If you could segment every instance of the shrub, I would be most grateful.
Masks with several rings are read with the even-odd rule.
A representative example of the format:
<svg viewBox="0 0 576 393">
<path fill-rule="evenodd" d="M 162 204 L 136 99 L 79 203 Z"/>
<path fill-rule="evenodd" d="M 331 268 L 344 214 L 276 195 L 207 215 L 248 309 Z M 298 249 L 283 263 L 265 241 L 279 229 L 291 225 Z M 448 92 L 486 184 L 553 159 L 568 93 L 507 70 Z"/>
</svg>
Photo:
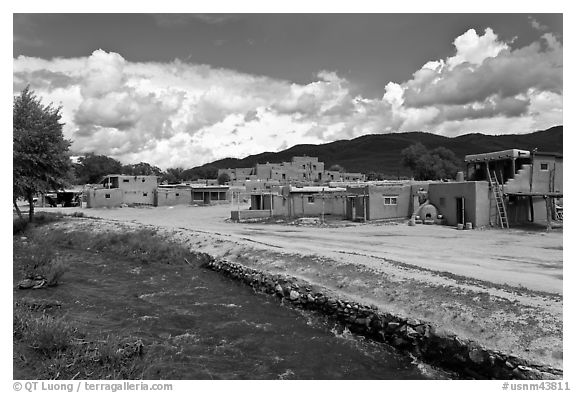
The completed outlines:
<svg viewBox="0 0 576 393">
<path fill-rule="evenodd" d="M 41 270 L 41 275 L 45 277 L 48 286 L 53 286 L 58 284 L 60 280 L 64 273 L 68 270 L 66 265 L 59 259 L 55 259 L 49 264 L 44 266 Z"/>
<path fill-rule="evenodd" d="M 42 212 L 34 215 L 34 223 L 39 226 L 62 220 L 64 216 L 62 213 L 52 213 Z"/>
<path fill-rule="evenodd" d="M 40 276 L 46 279 L 46 284 L 49 286 L 57 285 L 59 281 L 67 269 L 67 266 L 63 263 L 61 259 L 57 258 L 54 246 L 50 241 L 50 239 L 45 239 L 29 246 L 26 250 L 25 260 L 26 260 L 25 274 L 26 278 L 36 279 Z"/>
<path fill-rule="evenodd" d="M 24 232 L 28 225 L 28 221 L 27 219 L 18 217 L 19 218 L 14 219 L 13 222 L 13 235 L 16 235 L 21 233 Z"/>
<path fill-rule="evenodd" d="M 45 314 L 35 315 L 30 312 L 19 309 L 14 310 L 13 325 L 13 334 L 15 339 L 23 341 L 30 347 L 45 356 L 50 357 L 68 348 L 77 331 L 61 318 L 56 318 Z"/>
</svg>

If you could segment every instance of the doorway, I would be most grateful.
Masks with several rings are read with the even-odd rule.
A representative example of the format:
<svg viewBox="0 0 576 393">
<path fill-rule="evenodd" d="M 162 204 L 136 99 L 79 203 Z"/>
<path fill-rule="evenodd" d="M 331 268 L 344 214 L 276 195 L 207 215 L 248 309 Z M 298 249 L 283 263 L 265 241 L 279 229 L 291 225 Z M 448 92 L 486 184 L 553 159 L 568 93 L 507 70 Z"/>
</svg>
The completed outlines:
<svg viewBox="0 0 576 393">
<path fill-rule="evenodd" d="M 465 198 L 463 197 L 457 197 L 456 200 L 456 211 L 457 223 L 465 224 Z"/>
</svg>

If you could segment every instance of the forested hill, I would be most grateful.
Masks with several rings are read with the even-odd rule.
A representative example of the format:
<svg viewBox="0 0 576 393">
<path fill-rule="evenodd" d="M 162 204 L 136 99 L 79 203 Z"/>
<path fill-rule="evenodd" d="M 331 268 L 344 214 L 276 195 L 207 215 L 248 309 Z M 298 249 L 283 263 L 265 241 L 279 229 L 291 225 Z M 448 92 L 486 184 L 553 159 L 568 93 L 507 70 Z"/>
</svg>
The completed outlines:
<svg viewBox="0 0 576 393">
<path fill-rule="evenodd" d="M 258 163 L 289 161 L 294 156 L 315 156 L 325 163 L 326 168 L 338 163 L 348 171 L 365 173 L 376 172 L 392 176 L 409 176 L 409 171 L 401 165 L 401 153 L 402 149 L 419 142 L 430 148 L 442 146 L 452 150 L 463 162 L 465 154 L 474 154 L 515 148 L 529 150 L 536 148 L 540 151 L 553 152 L 562 152 L 563 146 L 563 126 L 556 126 L 549 129 L 526 134 L 514 134 L 493 136 L 477 133 L 451 138 L 423 132 L 416 132 L 366 135 L 350 140 L 342 140 L 320 145 L 297 145 L 279 152 L 266 152 L 240 159 L 226 158 L 193 169 L 208 168 L 226 168 L 251 167 Z"/>
</svg>

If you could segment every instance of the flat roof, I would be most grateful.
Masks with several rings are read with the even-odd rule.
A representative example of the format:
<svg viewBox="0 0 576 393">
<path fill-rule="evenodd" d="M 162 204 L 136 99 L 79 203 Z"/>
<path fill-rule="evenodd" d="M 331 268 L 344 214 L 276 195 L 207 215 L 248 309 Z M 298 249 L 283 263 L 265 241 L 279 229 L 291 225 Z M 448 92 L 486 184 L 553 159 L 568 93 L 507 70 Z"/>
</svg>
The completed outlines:
<svg viewBox="0 0 576 393">
<path fill-rule="evenodd" d="M 499 151 L 480 154 L 466 155 L 465 158 L 465 162 L 477 162 L 494 161 L 506 159 L 512 159 L 524 157 L 529 158 L 530 156 L 530 151 L 517 149 L 510 149 L 508 150 Z"/>
<path fill-rule="evenodd" d="M 537 156 L 552 156 L 558 158 L 563 158 L 563 153 L 557 152 L 544 152 L 536 151 L 535 154 Z"/>
<path fill-rule="evenodd" d="M 346 191 L 346 188 L 340 187 L 330 187 L 316 186 L 312 186 L 300 187 L 290 186 L 289 192 L 311 192 L 315 193 L 324 192 L 337 192 Z"/>
</svg>

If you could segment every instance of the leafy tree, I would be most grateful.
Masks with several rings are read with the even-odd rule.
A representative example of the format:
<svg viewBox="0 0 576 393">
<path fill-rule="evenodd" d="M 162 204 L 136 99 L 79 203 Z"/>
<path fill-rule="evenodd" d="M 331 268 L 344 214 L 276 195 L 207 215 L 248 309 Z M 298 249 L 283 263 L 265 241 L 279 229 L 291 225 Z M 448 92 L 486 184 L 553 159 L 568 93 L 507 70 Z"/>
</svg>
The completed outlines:
<svg viewBox="0 0 576 393">
<path fill-rule="evenodd" d="M 85 156 L 79 158 L 78 163 L 74 165 L 77 179 L 80 184 L 92 183 L 96 183 L 104 176 L 112 174 L 119 174 L 122 170 L 122 164 L 117 160 L 104 155 L 95 155 L 94 153 L 90 153 Z"/>
<path fill-rule="evenodd" d="M 230 181 L 230 177 L 228 173 L 224 172 L 220 174 L 217 179 L 219 185 L 223 185 Z"/>
<path fill-rule="evenodd" d="M 70 141 L 64 139 L 61 120 L 61 107 L 54 108 L 51 104 L 45 106 L 27 86 L 19 96 L 14 97 L 13 106 L 13 202 L 19 217 L 23 217 L 16 203 L 18 198 L 25 198 L 29 204 L 29 221 L 33 221 L 34 211 L 33 199 L 35 194 L 61 188 L 66 184 L 65 179 L 70 170 L 71 164 L 68 152 Z"/>
<path fill-rule="evenodd" d="M 423 144 L 417 143 L 406 148 L 401 152 L 402 158 L 402 164 L 407 167 L 412 171 L 413 175 L 416 180 L 431 180 L 455 178 L 458 169 L 459 161 L 455 154 L 449 149 L 442 147 L 438 147 L 432 150 L 428 150 Z"/>
<path fill-rule="evenodd" d="M 180 167 L 176 167 L 178 168 L 169 168 L 162 174 L 162 178 L 161 181 L 165 181 L 171 184 L 177 183 L 181 183 L 184 180 L 183 175 L 184 169 Z"/>
<path fill-rule="evenodd" d="M 203 167 L 198 167 L 187 169 L 182 173 L 183 178 L 187 180 L 192 180 L 192 181 L 200 179 L 216 179 L 218 175 L 218 168 L 211 166 L 201 166 Z"/>
<path fill-rule="evenodd" d="M 346 172 L 343 166 L 342 166 L 338 164 L 334 164 L 330 166 L 328 170 L 331 171 L 337 171 L 341 173 Z"/>
<path fill-rule="evenodd" d="M 139 176 L 152 176 L 150 175 L 162 176 L 162 170 L 157 167 L 144 162 L 141 162 L 137 164 L 131 164 L 122 166 L 122 172 L 124 175 Z"/>
</svg>

